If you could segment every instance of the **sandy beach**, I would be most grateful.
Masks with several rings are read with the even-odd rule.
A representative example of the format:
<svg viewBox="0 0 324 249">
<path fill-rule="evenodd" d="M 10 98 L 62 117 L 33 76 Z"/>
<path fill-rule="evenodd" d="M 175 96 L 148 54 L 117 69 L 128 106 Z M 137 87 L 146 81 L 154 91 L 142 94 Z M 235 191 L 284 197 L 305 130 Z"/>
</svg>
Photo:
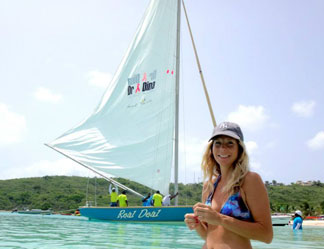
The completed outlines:
<svg viewBox="0 0 324 249">
<path fill-rule="evenodd" d="M 324 228 L 324 220 L 304 220 L 303 222 L 303 226 L 323 226 Z"/>
<path fill-rule="evenodd" d="M 306 226 L 317 226 L 324 227 L 324 220 L 303 220 L 303 224 L 301 225 Z M 292 225 L 293 223 L 293 221 L 291 221 L 290 220 L 289 225 Z"/>
</svg>

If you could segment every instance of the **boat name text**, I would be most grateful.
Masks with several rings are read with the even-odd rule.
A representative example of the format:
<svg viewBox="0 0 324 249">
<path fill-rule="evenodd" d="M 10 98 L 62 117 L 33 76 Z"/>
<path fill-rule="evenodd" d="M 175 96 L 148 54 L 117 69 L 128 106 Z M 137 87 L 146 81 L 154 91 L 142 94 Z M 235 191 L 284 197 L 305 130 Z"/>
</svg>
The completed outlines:
<svg viewBox="0 0 324 249">
<path fill-rule="evenodd" d="M 147 209 L 143 209 L 138 213 L 137 218 L 157 218 L 159 215 L 161 211 L 161 209 L 151 211 Z M 131 219 L 136 218 L 136 215 L 138 210 L 131 211 L 127 212 L 126 210 L 120 210 L 119 214 L 117 215 L 117 219 Z"/>
</svg>

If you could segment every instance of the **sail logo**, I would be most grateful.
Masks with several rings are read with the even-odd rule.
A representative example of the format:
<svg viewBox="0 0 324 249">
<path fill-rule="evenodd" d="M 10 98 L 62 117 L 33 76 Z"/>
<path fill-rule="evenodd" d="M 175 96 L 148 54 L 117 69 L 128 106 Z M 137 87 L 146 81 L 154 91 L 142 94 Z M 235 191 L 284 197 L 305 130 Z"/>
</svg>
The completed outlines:
<svg viewBox="0 0 324 249">
<path fill-rule="evenodd" d="M 144 72 L 142 77 L 139 76 L 141 76 L 139 73 L 130 78 L 128 78 L 128 83 L 127 94 L 130 95 L 137 94 L 141 92 L 144 92 L 152 90 L 155 88 L 155 83 L 157 72 L 155 69 L 154 71 L 148 74 L 145 72 Z"/>
</svg>

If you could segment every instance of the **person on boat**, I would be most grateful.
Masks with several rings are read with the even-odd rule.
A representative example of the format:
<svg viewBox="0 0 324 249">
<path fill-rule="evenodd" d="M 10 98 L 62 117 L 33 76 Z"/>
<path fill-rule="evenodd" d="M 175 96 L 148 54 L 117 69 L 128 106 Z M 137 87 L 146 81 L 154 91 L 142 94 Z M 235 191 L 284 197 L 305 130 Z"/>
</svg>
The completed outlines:
<svg viewBox="0 0 324 249">
<path fill-rule="evenodd" d="M 270 244 L 273 238 L 273 233 L 269 201 L 265 186 L 260 176 L 256 173 L 249 171 L 248 158 L 241 129 L 237 124 L 229 122 L 224 122 L 215 127 L 212 134 L 202 160 L 202 167 L 205 179 L 202 192 L 202 202 L 194 205 L 193 208 L 194 213 L 189 213 L 185 215 L 185 222 L 190 230 L 195 230 L 205 241 L 203 248 L 252 248 L 250 240 L 258 240 Z"/>
<path fill-rule="evenodd" d="M 74 213 L 75 216 L 80 216 L 81 214 L 80 215 L 80 210 L 78 209 L 76 209 Z"/>
<path fill-rule="evenodd" d="M 111 198 L 110 206 L 113 207 L 117 207 L 117 197 L 118 199 L 117 193 L 115 188 L 112 188 L 112 190 L 110 194 L 110 200 Z"/>
<path fill-rule="evenodd" d="M 170 204 L 171 200 L 175 198 L 178 194 L 178 191 L 176 194 L 172 195 L 168 194 L 163 198 L 162 202 L 162 206 L 170 206 Z"/>
<path fill-rule="evenodd" d="M 149 194 L 144 198 L 142 199 L 143 205 L 144 206 L 152 206 L 152 198 L 151 193 L 147 193 Z"/>
<path fill-rule="evenodd" d="M 302 216 L 302 212 L 300 210 L 296 210 L 294 215 L 293 224 L 293 230 L 301 230 L 303 229 L 302 226 L 303 221 Z"/>
<path fill-rule="evenodd" d="M 126 190 L 124 190 L 123 189 L 122 194 L 118 195 L 117 200 L 117 205 L 120 207 L 126 207 L 128 206 L 128 202 L 126 194 Z"/>
<path fill-rule="evenodd" d="M 155 194 L 154 194 L 152 199 L 153 201 L 153 206 L 156 207 L 161 207 L 162 205 L 162 195 L 161 195 L 159 190 L 157 190 Z"/>
</svg>

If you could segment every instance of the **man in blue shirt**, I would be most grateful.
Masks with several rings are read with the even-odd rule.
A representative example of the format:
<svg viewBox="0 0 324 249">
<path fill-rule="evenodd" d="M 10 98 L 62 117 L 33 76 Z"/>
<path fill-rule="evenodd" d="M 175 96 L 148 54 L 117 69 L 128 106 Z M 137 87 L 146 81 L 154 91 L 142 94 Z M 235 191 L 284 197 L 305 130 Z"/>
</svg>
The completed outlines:
<svg viewBox="0 0 324 249">
<path fill-rule="evenodd" d="M 296 210 L 298 211 L 295 211 L 295 215 L 293 216 L 295 216 L 293 222 L 293 229 L 296 230 L 302 230 L 302 225 L 303 221 L 302 216 L 302 212 L 300 210 Z"/>
<path fill-rule="evenodd" d="M 147 193 L 149 194 L 144 198 L 142 199 L 143 205 L 144 206 L 152 206 L 152 198 L 151 193 Z"/>
</svg>

